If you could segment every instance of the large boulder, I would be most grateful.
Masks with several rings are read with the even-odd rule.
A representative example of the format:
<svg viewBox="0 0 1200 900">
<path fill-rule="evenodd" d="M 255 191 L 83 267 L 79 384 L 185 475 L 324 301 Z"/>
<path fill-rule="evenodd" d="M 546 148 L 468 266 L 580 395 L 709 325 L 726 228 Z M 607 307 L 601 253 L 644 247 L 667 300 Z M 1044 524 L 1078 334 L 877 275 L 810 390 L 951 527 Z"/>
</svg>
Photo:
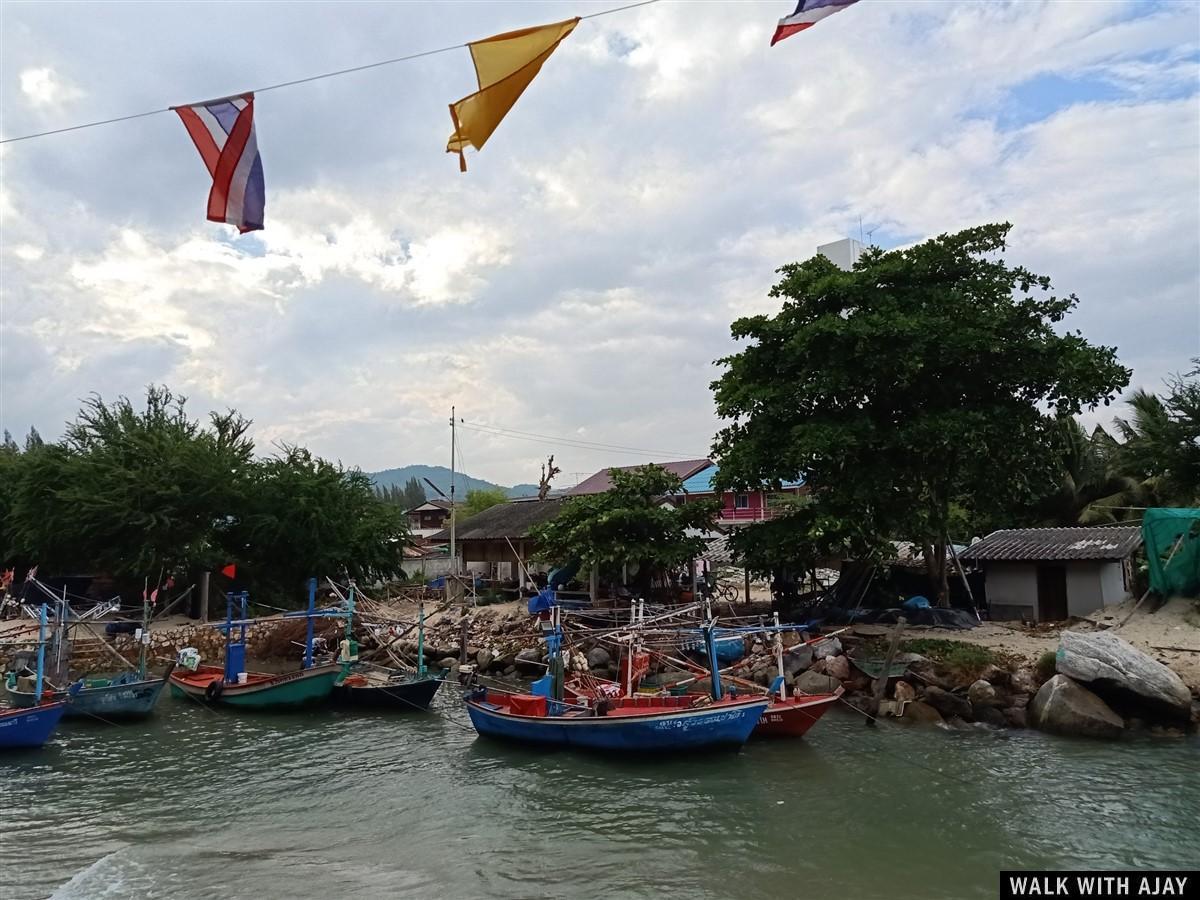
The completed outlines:
<svg viewBox="0 0 1200 900">
<path fill-rule="evenodd" d="M 546 667 L 541 664 L 542 652 L 537 648 L 528 648 L 519 652 L 516 657 L 514 663 L 517 671 L 526 674 L 541 674 L 546 671 Z"/>
<path fill-rule="evenodd" d="M 798 692 L 809 694 L 826 694 L 835 692 L 841 685 L 839 680 L 830 676 L 810 671 L 803 672 L 795 681 L 795 687 Z"/>
<path fill-rule="evenodd" d="M 903 714 L 900 721 L 935 725 L 942 724 L 944 720 L 940 713 L 932 706 L 922 701 L 914 701 L 905 704 Z"/>
<path fill-rule="evenodd" d="M 475 658 L 478 672 L 486 672 L 491 665 L 495 658 L 494 653 L 489 649 L 485 648 L 477 651 Z"/>
<path fill-rule="evenodd" d="M 1102 738 L 1113 738 L 1120 735 L 1124 727 L 1124 722 L 1101 698 L 1064 675 L 1058 674 L 1045 683 L 1034 698 L 1027 711 L 1029 724 L 1041 730 L 1060 735 Z"/>
<path fill-rule="evenodd" d="M 847 656 L 843 656 L 829 657 L 825 659 L 824 674 L 840 681 L 844 681 L 850 679 L 850 666 Z"/>
<path fill-rule="evenodd" d="M 1167 667 L 1110 632 L 1083 633 L 1063 631 L 1055 662 L 1057 672 L 1086 685 L 1098 695 L 1121 705 L 1137 704 L 1161 715 L 1184 721 L 1189 719 L 1192 701 L 1190 692 L 1178 675 Z"/>
<path fill-rule="evenodd" d="M 973 708 L 978 709 L 985 706 L 991 707 L 997 705 L 997 693 L 994 687 L 986 680 L 980 679 L 970 685 L 967 693 L 967 697 Z"/>
<path fill-rule="evenodd" d="M 931 684 L 926 690 L 925 695 L 926 702 L 935 708 L 944 718 L 958 717 L 965 719 L 972 719 L 973 711 L 970 701 L 965 698 Z"/>
<path fill-rule="evenodd" d="M 794 676 L 810 668 L 813 663 L 814 655 L 811 646 L 805 645 L 785 653 L 783 659 L 785 673 Z"/>
<path fill-rule="evenodd" d="M 894 699 L 898 702 L 910 702 L 916 700 L 917 695 L 916 690 L 912 685 L 905 681 L 898 679 L 894 686 L 893 693 Z"/>
</svg>

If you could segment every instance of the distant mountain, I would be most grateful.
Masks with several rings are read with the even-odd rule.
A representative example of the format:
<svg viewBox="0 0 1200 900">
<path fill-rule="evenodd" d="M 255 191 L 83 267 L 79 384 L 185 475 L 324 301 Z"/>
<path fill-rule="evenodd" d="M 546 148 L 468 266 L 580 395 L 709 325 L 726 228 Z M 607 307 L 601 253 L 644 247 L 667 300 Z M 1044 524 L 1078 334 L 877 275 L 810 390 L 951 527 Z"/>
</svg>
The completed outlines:
<svg viewBox="0 0 1200 900">
<path fill-rule="evenodd" d="M 440 496 L 428 486 L 424 479 L 428 479 L 448 496 L 450 492 L 451 472 L 449 468 L 442 466 L 410 465 L 404 467 L 385 470 L 373 473 L 367 473 L 376 485 L 383 487 L 394 485 L 403 487 L 408 480 L 415 477 L 425 490 L 428 497 Z M 464 498 L 469 490 L 493 489 L 498 488 L 505 491 L 511 497 L 521 497 L 537 495 L 538 486 L 534 484 L 520 484 L 510 487 L 500 485 L 459 472 L 454 475 L 456 499 Z"/>
</svg>

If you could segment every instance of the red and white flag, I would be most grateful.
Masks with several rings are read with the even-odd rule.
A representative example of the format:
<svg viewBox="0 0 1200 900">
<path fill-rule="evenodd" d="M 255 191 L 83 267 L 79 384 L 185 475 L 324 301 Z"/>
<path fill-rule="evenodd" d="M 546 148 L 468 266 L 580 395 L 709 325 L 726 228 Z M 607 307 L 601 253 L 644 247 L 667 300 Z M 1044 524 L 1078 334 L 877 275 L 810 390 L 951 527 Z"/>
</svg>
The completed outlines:
<svg viewBox="0 0 1200 900">
<path fill-rule="evenodd" d="M 793 14 L 780 20 L 771 42 L 771 46 L 792 35 L 810 27 L 819 21 L 842 10 L 858 1 L 856 0 L 799 0 L 797 7 Z"/>
</svg>

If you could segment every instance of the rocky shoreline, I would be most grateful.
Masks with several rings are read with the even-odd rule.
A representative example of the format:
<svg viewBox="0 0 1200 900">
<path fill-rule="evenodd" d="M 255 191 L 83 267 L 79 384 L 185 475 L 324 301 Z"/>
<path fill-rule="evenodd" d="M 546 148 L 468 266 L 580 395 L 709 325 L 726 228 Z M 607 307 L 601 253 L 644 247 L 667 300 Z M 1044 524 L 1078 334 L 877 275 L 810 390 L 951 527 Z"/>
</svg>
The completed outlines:
<svg viewBox="0 0 1200 900">
<path fill-rule="evenodd" d="M 877 703 L 869 670 L 877 672 L 883 640 L 845 628 L 831 637 L 800 631 L 784 632 L 784 681 L 792 689 L 806 693 L 829 693 L 841 687 L 845 703 L 861 712 L 900 723 L 955 728 L 1035 728 L 1061 735 L 1110 738 L 1141 729 L 1160 736 L 1181 736 L 1200 724 L 1200 703 L 1174 671 L 1112 633 L 1062 631 L 1056 653 L 1045 653 L 1036 665 L 958 640 L 919 639 L 901 643 L 895 662 L 903 671 L 888 679 L 883 698 Z M 545 640 L 522 605 L 443 609 L 429 617 L 424 648 L 426 664 L 448 670 L 454 678 L 464 671 L 499 679 L 535 678 L 546 671 Z M 248 657 L 269 670 L 296 664 L 295 643 L 303 641 L 303 620 L 264 619 L 248 629 Z M 224 638 L 215 627 L 181 623 L 152 630 L 150 656 L 164 661 L 185 647 L 196 647 L 206 661 L 221 659 Z M 378 626 L 358 628 L 362 657 L 386 663 L 390 657 L 416 661 L 417 641 L 414 631 Z M 779 674 L 770 642 L 746 637 L 745 656 L 728 670 L 729 684 L 750 683 L 766 688 Z M 613 679 L 618 676 L 614 649 L 585 639 L 572 654 L 567 668 Z M 115 659 L 110 651 L 93 648 L 80 660 L 84 673 L 111 670 Z M 120 635 L 111 642 L 117 654 L 132 661 L 139 650 L 131 635 Z M 323 621 L 314 629 L 334 646 L 342 625 Z M 663 666 L 651 665 L 651 677 L 666 674 Z M 695 689 L 704 690 L 707 680 L 699 680 Z"/>
</svg>

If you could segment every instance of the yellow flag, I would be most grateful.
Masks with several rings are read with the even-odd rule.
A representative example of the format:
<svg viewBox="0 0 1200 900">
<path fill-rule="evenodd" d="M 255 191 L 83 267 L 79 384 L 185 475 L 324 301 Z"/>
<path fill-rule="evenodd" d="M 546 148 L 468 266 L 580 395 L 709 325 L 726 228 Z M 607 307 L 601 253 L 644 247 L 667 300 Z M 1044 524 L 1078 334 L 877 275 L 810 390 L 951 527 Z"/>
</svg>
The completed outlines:
<svg viewBox="0 0 1200 900">
<path fill-rule="evenodd" d="M 447 152 L 460 154 L 460 171 L 467 171 L 463 149 L 469 144 L 480 150 L 496 128 L 562 40 L 571 33 L 580 20 L 576 18 L 562 22 L 500 34 L 469 44 L 476 70 L 480 90 L 449 106 L 455 130 L 448 143 Z"/>
</svg>

